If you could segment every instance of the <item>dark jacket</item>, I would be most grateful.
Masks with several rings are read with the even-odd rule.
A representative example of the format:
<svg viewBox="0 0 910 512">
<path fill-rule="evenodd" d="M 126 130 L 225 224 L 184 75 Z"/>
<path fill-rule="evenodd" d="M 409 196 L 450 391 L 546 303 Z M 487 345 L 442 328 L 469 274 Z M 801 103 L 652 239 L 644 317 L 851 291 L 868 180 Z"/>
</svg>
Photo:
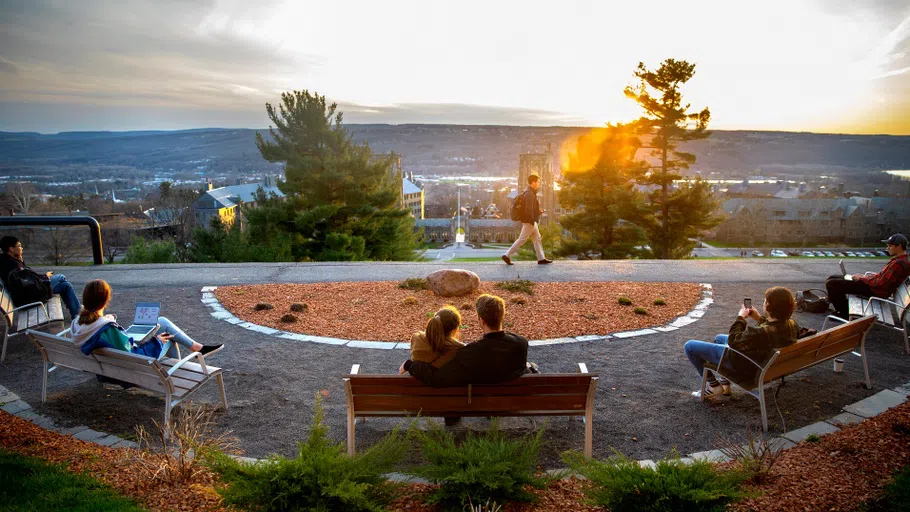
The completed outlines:
<svg viewBox="0 0 910 512">
<path fill-rule="evenodd" d="M 791 318 L 783 321 L 777 320 L 770 322 L 762 316 L 756 326 L 747 326 L 746 320 L 742 317 L 738 317 L 729 330 L 728 346 L 742 353 L 750 359 L 763 366 L 768 362 L 776 350 L 789 346 L 797 341 L 799 328 L 796 322 Z M 726 351 L 723 358 L 722 373 L 733 381 L 746 389 L 751 389 L 757 386 L 757 382 L 760 371 L 756 366 L 738 354 L 731 351 Z"/>
<path fill-rule="evenodd" d="M 17 269 L 23 268 L 27 268 L 22 261 L 7 254 L 3 254 L 0 258 L 0 279 L 5 285 L 10 272 Z"/>
<path fill-rule="evenodd" d="M 490 384 L 508 381 L 520 377 L 526 370 L 528 340 L 520 335 L 503 331 L 486 334 L 481 340 L 471 343 L 457 351 L 453 359 L 446 364 L 438 368 L 429 363 L 413 361 L 406 362 L 406 370 L 425 384 L 434 387 L 464 386 L 470 384 Z"/>
<path fill-rule="evenodd" d="M 540 206 L 536 192 L 529 186 L 523 193 L 522 206 L 523 212 L 521 218 L 521 223 L 536 223 L 539 221 L 540 213 Z"/>
<path fill-rule="evenodd" d="M 39 301 L 46 301 L 54 295 L 47 275 L 35 272 L 22 261 L 7 254 L 0 255 L 0 279 L 16 307 Z M 10 279 L 12 273 L 18 270 L 19 272 L 14 279 Z"/>
</svg>

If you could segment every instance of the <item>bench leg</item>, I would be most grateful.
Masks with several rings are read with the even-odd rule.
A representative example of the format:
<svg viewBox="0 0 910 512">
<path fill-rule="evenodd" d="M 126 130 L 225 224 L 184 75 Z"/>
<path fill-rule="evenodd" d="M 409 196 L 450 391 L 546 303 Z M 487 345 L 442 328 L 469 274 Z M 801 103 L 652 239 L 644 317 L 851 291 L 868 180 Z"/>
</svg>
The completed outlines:
<svg viewBox="0 0 910 512">
<path fill-rule="evenodd" d="M 767 433 L 768 429 L 768 423 L 764 386 L 759 382 L 759 397 L 761 413 L 762 421 L 762 431 Z"/>
<path fill-rule="evenodd" d="M 8 329 L 5 329 L 2 338 L 2 351 L 0 351 L 0 362 L 4 362 L 5 360 L 8 336 Z"/>
<path fill-rule="evenodd" d="M 586 458 L 591 458 L 593 453 L 593 411 L 590 407 L 585 414 L 585 440 L 584 453 Z"/>
<path fill-rule="evenodd" d="M 865 338 L 860 345 L 861 356 L 863 363 L 864 370 L 866 389 L 872 389 L 871 381 L 869 373 L 867 356 L 865 350 Z"/>
<path fill-rule="evenodd" d="M 219 391 L 223 408 L 226 410 L 228 409 L 228 405 L 225 392 L 223 380 L 223 375 L 219 373 L 217 376 L 217 382 L 219 387 Z"/>
<path fill-rule="evenodd" d="M 347 446 L 348 450 L 348 455 L 352 457 L 355 455 L 355 420 L 352 407 L 348 407 L 347 416 L 347 434 L 348 442 Z"/>
<path fill-rule="evenodd" d="M 42 395 L 42 400 L 41 398 L 42 403 L 46 403 L 46 399 L 47 381 L 49 372 L 48 369 L 48 362 L 44 360 L 43 367 L 43 372 Z M 5 342 L 4 344 L 4 350 L 5 348 Z"/>
<path fill-rule="evenodd" d="M 706 399 L 705 395 L 709 369 L 707 368 L 703 368 L 703 373 L 700 390 L 700 399 L 703 403 Z"/>
<path fill-rule="evenodd" d="M 171 396 L 170 392 L 167 392 L 165 399 L 164 422 L 162 426 L 163 430 L 164 438 L 169 440 L 170 434 L 170 424 L 172 404 Z"/>
<path fill-rule="evenodd" d="M 910 355 L 910 332 L 908 332 L 908 324 L 906 320 L 903 327 L 905 350 L 906 354 Z M 4 342 L 4 351 L 5 349 L 5 340 Z"/>
</svg>

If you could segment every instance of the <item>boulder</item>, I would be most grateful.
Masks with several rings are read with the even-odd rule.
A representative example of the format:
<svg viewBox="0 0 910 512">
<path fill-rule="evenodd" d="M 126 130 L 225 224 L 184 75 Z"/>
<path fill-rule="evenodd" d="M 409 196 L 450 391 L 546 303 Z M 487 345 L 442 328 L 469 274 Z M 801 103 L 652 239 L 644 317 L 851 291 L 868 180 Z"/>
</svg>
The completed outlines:
<svg viewBox="0 0 910 512">
<path fill-rule="evenodd" d="M 480 280 L 478 275 L 470 271 L 455 269 L 447 269 L 434 272 L 427 276 L 426 280 L 428 289 L 441 296 L 460 296 L 470 294 L 479 288 Z"/>
</svg>

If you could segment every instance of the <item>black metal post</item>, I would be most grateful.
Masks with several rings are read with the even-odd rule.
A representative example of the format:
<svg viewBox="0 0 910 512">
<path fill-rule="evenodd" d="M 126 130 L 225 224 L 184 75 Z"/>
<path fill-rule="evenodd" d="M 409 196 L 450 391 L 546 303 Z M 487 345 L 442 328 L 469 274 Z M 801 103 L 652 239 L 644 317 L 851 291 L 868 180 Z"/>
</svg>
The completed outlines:
<svg viewBox="0 0 910 512">
<path fill-rule="evenodd" d="M 102 241 L 100 224 L 95 218 L 88 216 L 15 216 L 0 216 L 0 226 L 48 226 L 52 225 L 61 226 L 73 226 L 84 225 L 89 227 L 90 231 L 94 265 L 103 265 L 104 261 L 102 247 Z"/>
</svg>

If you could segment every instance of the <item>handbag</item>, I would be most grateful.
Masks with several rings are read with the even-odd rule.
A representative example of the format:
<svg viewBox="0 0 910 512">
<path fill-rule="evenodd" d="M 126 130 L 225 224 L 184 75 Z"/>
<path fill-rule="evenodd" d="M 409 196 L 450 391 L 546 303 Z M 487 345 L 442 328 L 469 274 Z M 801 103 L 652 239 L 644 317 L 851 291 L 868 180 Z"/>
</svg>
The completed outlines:
<svg viewBox="0 0 910 512">
<path fill-rule="evenodd" d="M 26 268 L 12 270 L 8 276 L 6 282 L 11 298 L 16 306 L 20 306 L 36 302 L 47 302 L 53 295 L 49 279 Z"/>
<path fill-rule="evenodd" d="M 819 314 L 827 312 L 829 308 L 830 302 L 827 296 L 823 294 L 818 294 L 814 292 L 825 292 L 825 290 L 815 289 L 809 289 L 797 292 L 795 297 L 797 308 L 801 311 Z"/>
</svg>

